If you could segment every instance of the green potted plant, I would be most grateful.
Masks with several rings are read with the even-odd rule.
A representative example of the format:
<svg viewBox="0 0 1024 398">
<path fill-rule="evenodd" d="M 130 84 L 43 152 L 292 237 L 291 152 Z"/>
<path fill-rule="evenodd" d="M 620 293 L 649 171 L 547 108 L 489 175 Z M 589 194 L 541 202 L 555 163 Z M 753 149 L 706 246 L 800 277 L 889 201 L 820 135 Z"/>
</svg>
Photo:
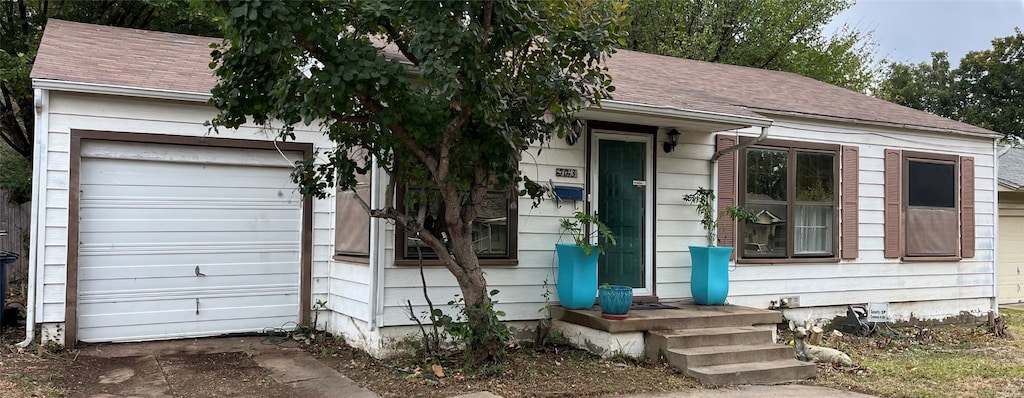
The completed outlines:
<svg viewBox="0 0 1024 398">
<path fill-rule="evenodd" d="M 714 207 L 715 194 L 713 190 L 700 187 L 694 193 L 683 196 L 684 201 L 695 206 L 706 234 L 707 246 L 689 246 L 691 258 L 691 293 L 696 304 L 704 305 L 724 305 L 729 290 L 728 265 L 733 247 L 716 247 L 716 240 L 718 215 Z M 755 222 L 758 215 L 747 209 L 736 206 L 730 206 L 721 214 L 736 221 L 743 222 Z"/>
<path fill-rule="evenodd" d="M 597 293 L 597 264 L 599 255 L 603 253 L 602 240 L 604 244 L 615 245 L 615 240 L 610 229 L 593 215 L 577 211 L 572 218 L 563 218 L 560 223 L 563 233 L 568 233 L 573 239 L 573 243 L 556 243 L 556 250 L 558 257 L 558 278 L 557 282 L 558 296 L 562 306 L 568 309 L 588 309 L 592 307 Z M 591 243 L 592 237 L 597 237 L 599 242 L 595 244 Z"/>
</svg>

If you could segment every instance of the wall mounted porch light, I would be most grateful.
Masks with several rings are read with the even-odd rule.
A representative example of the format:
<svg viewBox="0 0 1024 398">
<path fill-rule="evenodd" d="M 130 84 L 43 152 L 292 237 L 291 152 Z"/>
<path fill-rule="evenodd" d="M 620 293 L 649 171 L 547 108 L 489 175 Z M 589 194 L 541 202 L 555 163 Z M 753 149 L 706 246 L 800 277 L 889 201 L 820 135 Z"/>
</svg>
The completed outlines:
<svg viewBox="0 0 1024 398">
<path fill-rule="evenodd" d="M 667 133 L 668 141 L 663 144 L 663 149 L 665 153 L 669 153 L 673 152 L 678 144 L 679 138 L 681 134 L 677 129 L 672 129 Z"/>
</svg>

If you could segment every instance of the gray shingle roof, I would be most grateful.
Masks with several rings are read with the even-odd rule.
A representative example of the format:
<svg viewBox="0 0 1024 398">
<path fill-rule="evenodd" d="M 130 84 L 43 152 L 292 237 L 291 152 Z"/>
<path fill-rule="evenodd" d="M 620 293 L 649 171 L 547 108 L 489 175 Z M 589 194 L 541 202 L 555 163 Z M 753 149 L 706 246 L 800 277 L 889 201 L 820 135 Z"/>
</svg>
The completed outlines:
<svg viewBox="0 0 1024 398">
<path fill-rule="evenodd" d="M 719 64 L 621 50 L 609 58 L 608 65 L 615 87 L 614 100 L 648 105 L 743 116 L 780 113 L 829 118 L 976 134 L 996 134 L 988 130 L 897 105 L 859 93 L 791 73 Z M 31 78 L 208 94 L 217 81 L 209 66 L 211 45 L 221 39 L 86 24 L 50 19 L 46 27 Z"/>
<path fill-rule="evenodd" d="M 1001 154 L 998 159 L 998 177 L 999 183 L 1003 184 L 1015 190 L 1018 190 L 1024 187 L 1024 148 L 1008 147 L 1010 148 L 1000 148 Z"/>
</svg>

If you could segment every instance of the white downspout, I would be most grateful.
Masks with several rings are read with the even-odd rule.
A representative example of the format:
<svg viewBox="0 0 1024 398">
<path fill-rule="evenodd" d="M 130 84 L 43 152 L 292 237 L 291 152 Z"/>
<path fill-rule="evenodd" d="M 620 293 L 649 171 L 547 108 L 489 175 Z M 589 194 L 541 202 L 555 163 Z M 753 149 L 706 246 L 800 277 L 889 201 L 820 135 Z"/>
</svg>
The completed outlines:
<svg viewBox="0 0 1024 398">
<path fill-rule="evenodd" d="M 48 147 L 48 90 L 34 89 L 34 130 L 32 196 L 32 205 L 30 229 L 30 245 L 28 277 L 29 281 L 26 299 L 26 339 L 16 344 L 20 347 L 25 347 L 33 342 L 36 322 L 36 312 L 38 275 L 37 268 L 42 261 L 40 260 L 44 254 L 43 234 L 45 218 L 40 216 L 46 207 L 45 201 L 46 193 L 45 189 Z"/>
<path fill-rule="evenodd" d="M 1000 151 L 997 140 L 993 140 L 993 152 L 994 158 L 993 162 L 995 178 L 993 178 L 992 187 L 996 199 L 993 204 L 994 208 L 994 224 L 993 229 L 995 233 L 992 246 L 993 248 L 993 267 L 992 271 L 993 275 L 993 289 L 992 310 L 993 316 L 999 316 L 999 241 L 998 237 L 999 225 L 999 206 L 998 202 L 999 186 L 998 176 Z M 1007 150 L 1010 150 L 1008 145 Z"/>
<path fill-rule="evenodd" d="M 372 252 L 369 258 L 370 264 L 370 271 L 373 276 L 371 280 L 369 303 L 369 316 L 367 321 L 371 331 L 375 331 L 379 328 L 378 319 L 382 319 L 382 311 L 378 311 L 380 286 L 383 278 L 383 270 L 381 266 L 382 262 L 380 258 L 383 251 L 378 245 L 380 238 L 382 219 L 371 218 L 370 229 L 370 247 Z M 370 204 L 371 208 L 380 208 L 380 198 L 383 197 L 379 191 L 382 184 L 379 180 L 381 174 L 378 168 L 378 162 L 376 156 L 371 160 Z"/>
<path fill-rule="evenodd" d="M 767 126 L 761 126 L 761 134 L 755 139 L 749 142 L 732 146 L 718 151 L 714 153 L 710 160 L 711 166 L 711 188 L 714 192 L 718 193 L 718 170 L 719 166 L 717 161 L 722 156 L 731 152 L 735 152 L 763 141 L 768 135 L 770 124 Z M 717 194 L 712 204 L 713 208 L 718 209 L 718 197 Z M 717 231 L 715 231 L 716 235 L 716 241 L 717 239 Z"/>
</svg>

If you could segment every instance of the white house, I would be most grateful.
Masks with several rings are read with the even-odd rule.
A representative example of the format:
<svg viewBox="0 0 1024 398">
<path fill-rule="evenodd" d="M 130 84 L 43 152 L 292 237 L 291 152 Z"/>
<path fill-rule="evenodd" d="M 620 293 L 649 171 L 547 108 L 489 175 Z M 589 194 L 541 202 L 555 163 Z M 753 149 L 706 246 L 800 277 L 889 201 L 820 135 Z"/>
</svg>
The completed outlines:
<svg viewBox="0 0 1024 398">
<path fill-rule="evenodd" d="M 996 308 L 996 133 L 917 111 L 793 74 L 620 51 L 609 59 L 616 97 L 580 114 L 579 136 L 524 155 L 523 173 L 569 192 L 581 191 L 580 200 L 547 200 L 534 209 L 529 199 L 494 198 L 494 205 L 478 223 L 478 249 L 507 320 L 529 322 L 541 318 L 547 292 L 556 297 L 554 242 L 560 240 L 558 220 L 578 210 L 595 212 L 617 232 L 619 244 L 601 259 L 600 282 L 632 285 L 638 301 L 684 301 L 690 299 L 688 246 L 706 244 L 696 211 L 680 198 L 702 186 L 716 189 L 720 208 L 735 203 L 770 216 L 771 229 L 721 222 L 718 243 L 737 247 L 728 302 L 763 309 L 782 297 L 790 298 L 786 316 L 829 318 L 845 312 L 845 305 L 887 301 L 894 319 L 942 319 L 967 313 L 981 316 Z M 376 354 L 413 329 L 407 302 L 418 316 L 425 306 L 416 259 L 419 246 L 389 224 L 353 210 L 351 193 L 327 200 L 303 199 L 289 182 L 290 162 L 332 144 L 316 130 L 298 131 L 296 142 L 279 143 L 264 125 L 211 134 L 203 124 L 216 113 L 206 102 L 215 80 L 208 66 L 211 39 L 49 20 L 32 74 L 37 114 L 31 265 L 31 320 L 42 327 L 44 339 L 67 343 L 161 339 L 260 331 L 306 321 L 317 307 L 320 326 Z M 427 259 L 426 282 L 434 303 L 445 303 L 459 291 L 453 276 Z M 363 195 L 379 206 L 386 183 L 375 173 Z"/>
</svg>

